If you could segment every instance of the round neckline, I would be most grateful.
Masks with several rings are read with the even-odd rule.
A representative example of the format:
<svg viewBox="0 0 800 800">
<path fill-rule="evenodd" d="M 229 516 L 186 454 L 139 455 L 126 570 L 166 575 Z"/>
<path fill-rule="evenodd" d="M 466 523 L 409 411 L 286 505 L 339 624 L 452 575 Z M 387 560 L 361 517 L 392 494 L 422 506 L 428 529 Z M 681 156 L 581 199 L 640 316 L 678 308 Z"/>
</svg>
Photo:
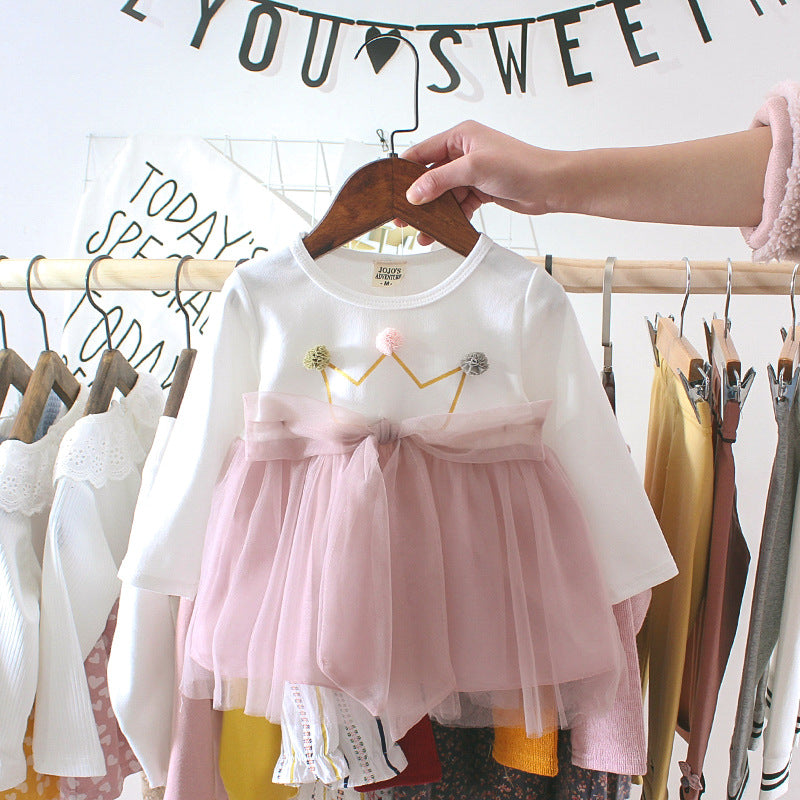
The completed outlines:
<svg viewBox="0 0 800 800">
<path fill-rule="evenodd" d="M 469 253 L 443 280 L 426 290 L 416 293 L 383 297 L 359 291 L 339 282 L 334 279 L 313 260 L 302 239 L 308 233 L 304 231 L 296 235 L 288 247 L 295 261 L 303 270 L 312 282 L 326 293 L 351 304 L 364 307 L 383 309 L 414 308 L 437 301 L 457 288 L 474 270 L 487 253 L 493 242 L 486 234 L 482 233 Z M 390 254 L 380 254 L 350 250 L 342 250 L 342 255 L 355 264 L 371 261 L 378 257 L 390 259 Z M 421 260 L 430 254 L 404 255 L 408 261 Z"/>
</svg>

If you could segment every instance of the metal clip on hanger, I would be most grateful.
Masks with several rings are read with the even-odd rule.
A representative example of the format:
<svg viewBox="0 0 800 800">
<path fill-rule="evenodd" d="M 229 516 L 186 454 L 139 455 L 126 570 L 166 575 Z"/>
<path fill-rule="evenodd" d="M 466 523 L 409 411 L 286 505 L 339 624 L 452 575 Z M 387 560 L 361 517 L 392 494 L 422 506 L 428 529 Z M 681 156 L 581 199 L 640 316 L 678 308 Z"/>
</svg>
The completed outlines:
<svg viewBox="0 0 800 800">
<path fill-rule="evenodd" d="M 710 325 L 704 320 L 704 327 L 709 363 L 715 367 L 720 376 L 722 387 L 720 414 L 723 418 L 726 402 L 735 401 L 741 409 L 747 397 L 756 373 L 751 367 L 742 379 L 741 372 L 741 362 L 730 335 L 731 324 L 729 312 L 732 289 L 732 260 L 728 258 L 725 308 L 723 321 L 717 318 L 715 313 Z"/>
<path fill-rule="evenodd" d="M 91 273 L 96 264 L 111 257 L 105 254 L 93 259 L 88 268 L 85 277 L 85 291 L 87 300 L 103 317 L 106 333 L 107 348 L 102 355 L 94 378 L 84 414 L 86 416 L 108 411 L 115 389 L 118 389 L 126 397 L 138 380 L 138 375 L 124 355 L 112 346 L 110 326 L 107 313 L 100 307 L 92 297 L 90 286 Z"/>
<path fill-rule="evenodd" d="M 33 441 L 51 391 L 54 391 L 68 408 L 72 406 L 80 391 L 80 383 L 70 371 L 59 354 L 49 349 L 49 341 L 44 313 L 34 300 L 31 289 L 31 273 L 36 262 L 45 257 L 40 255 L 33 258 L 29 264 L 26 277 L 26 289 L 29 300 L 41 318 L 45 349 L 40 355 L 22 398 L 21 404 L 10 433 L 10 437 L 29 444 Z"/>
<path fill-rule="evenodd" d="M 415 46 L 401 34 L 387 33 L 373 38 L 391 37 L 406 42 L 414 53 L 415 67 L 414 102 L 415 124 L 411 128 L 394 130 L 390 135 L 390 156 L 366 164 L 349 177 L 316 227 L 304 237 L 303 242 L 312 258 L 316 258 L 394 219 L 400 219 L 465 257 L 472 251 L 480 235 L 470 223 L 451 191 L 424 205 L 413 205 L 406 200 L 405 192 L 416 179 L 427 171 L 424 166 L 398 157 L 394 147 L 395 133 L 412 132 L 418 128 L 419 114 L 419 58 Z M 366 42 L 357 50 L 356 59 L 366 45 Z"/>
<path fill-rule="evenodd" d="M 20 394 L 24 394 L 32 375 L 32 370 L 15 350 L 8 348 L 5 316 L 0 309 L 0 325 L 2 332 L 2 350 L 0 350 L 0 411 L 5 403 L 9 389 L 13 386 Z M 0 260 L 7 259 L 5 255 L 0 255 Z"/>
<path fill-rule="evenodd" d="M 164 416 L 175 418 L 178 414 L 188 383 L 197 352 L 196 349 L 191 349 L 191 325 L 188 312 L 182 302 L 180 296 L 180 277 L 182 268 L 185 262 L 193 258 L 191 256 L 185 256 L 178 261 L 175 276 L 175 296 L 176 302 L 185 319 L 186 347 L 179 354 L 173 374 L 172 382 L 165 406 Z"/>
<path fill-rule="evenodd" d="M 604 270 L 602 292 L 602 318 L 601 341 L 604 353 L 603 362 L 603 367 L 601 375 L 602 383 L 613 409 L 616 410 L 615 395 L 615 379 L 613 369 L 613 346 L 611 340 L 611 304 L 613 284 L 613 273 L 616 257 L 612 256 L 607 258 Z"/>
<path fill-rule="evenodd" d="M 790 285 L 790 302 L 792 313 L 792 321 L 790 333 L 781 327 L 783 343 L 779 356 L 777 375 L 771 364 L 767 366 L 774 407 L 781 400 L 792 401 L 796 392 L 800 370 L 798 364 L 800 349 L 800 331 L 797 327 L 794 293 L 797 274 L 800 263 L 794 265 Z"/>
</svg>

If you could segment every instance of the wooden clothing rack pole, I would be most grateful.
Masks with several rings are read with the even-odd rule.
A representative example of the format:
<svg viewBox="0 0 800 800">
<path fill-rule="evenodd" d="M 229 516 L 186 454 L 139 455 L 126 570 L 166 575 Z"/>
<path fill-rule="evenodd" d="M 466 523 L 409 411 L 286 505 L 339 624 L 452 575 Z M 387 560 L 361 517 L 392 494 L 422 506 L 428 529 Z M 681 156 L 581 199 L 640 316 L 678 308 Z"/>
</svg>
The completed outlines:
<svg viewBox="0 0 800 800">
<path fill-rule="evenodd" d="M 108 259 L 98 263 L 93 270 L 92 287 L 103 290 L 169 290 L 174 288 L 176 259 Z M 613 268 L 613 294 L 682 294 L 685 290 L 686 268 L 684 260 L 646 260 L 618 259 Z M 788 295 L 794 262 L 753 263 L 749 261 L 734 261 L 731 293 L 739 295 Z M 41 259 L 35 264 L 31 277 L 32 288 L 38 290 L 83 290 L 90 259 Z M 569 293 L 601 293 L 606 259 L 585 259 L 552 257 L 552 274 Z M 184 264 L 181 274 L 181 289 L 188 291 L 218 291 L 237 263 L 232 260 L 191 259 Z M 727 281 L 727 261 L 691 260 L 691 294 L 725 294 Z M 0 289 L 25 289 L 29 259 L 5 259 L 0 262 Z M 545 256 L 533 256 L 527 260 L 543 266 Z"/>
</svg>

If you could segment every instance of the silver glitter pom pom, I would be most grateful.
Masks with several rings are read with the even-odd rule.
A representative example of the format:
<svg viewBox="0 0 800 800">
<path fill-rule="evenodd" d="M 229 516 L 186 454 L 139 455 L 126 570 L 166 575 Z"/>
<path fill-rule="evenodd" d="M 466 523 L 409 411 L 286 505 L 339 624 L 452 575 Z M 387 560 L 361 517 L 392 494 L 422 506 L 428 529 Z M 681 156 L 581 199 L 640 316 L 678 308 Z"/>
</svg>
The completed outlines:
<svg viewBox="0 0 800 800">
<path fill-rule="evenodd" d="M 482 352 L 470 352 L 461 359 L 460 367 L 463 372 L 468 375 L 480 375 L 488 369 L 489 365 L 487 356 Z"/>
</svg>

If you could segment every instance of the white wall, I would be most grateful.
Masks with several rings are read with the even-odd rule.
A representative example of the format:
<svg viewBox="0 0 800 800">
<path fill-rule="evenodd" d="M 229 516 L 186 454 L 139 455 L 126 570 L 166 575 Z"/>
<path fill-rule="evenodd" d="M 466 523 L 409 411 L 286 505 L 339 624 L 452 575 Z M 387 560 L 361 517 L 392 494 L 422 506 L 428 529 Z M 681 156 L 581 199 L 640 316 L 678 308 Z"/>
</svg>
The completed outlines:
<svg viewBox="0 0 800 800">
<path fill-rule="evenodd" d="M 29 0 L 6 5 L 0 18 L 0 130 L 0 252 L 15 257 L 66 255 L 73 218 L 82 187 L 88 134 L 127 135 L 140 131 L 240 137 L 285 137 L 374 140 L 374 128 L 406 127 L 411 116 L 411 59 L 396 58 L 376 77 L 364 59 L 351 60 L 364 29 L 345 29 L 328 85 L 310 90 L 299 79 L 308 20 L 292 16 L 285 20 L 275 65 L 265 74 L 248 73 L 236 58 L 251 2 L 229 0 L 213 19 L 202 50 L 189 47 L 201 4 L 191 1 L 141 0 L 136 8 L 149 16 L 141 23 L 120 12 L 123 2 Z M 465 81 L 456 93 L 445 95 L 422 91 L 420 138 L 471 117 L 545 147 L 567 148 L 657 143 L 705 136 L 745 128 L 766 91 L 781 78 L 800 78 L 797 59 L 800 7 L 796 1 L 760 0 L 765 15 L 757 17 L 749 0 L 700 0 L 714 41 L 703 45 L 685 0 L 647 0 L 629 13 L 645 27 L 636 37 L 642 53 L 658 50 L 661 61 L 633 69 L 610 7 L 593 12 L 569 30 L 582 44 L 573 54 L 576 71 L 592 70 L 594 82 L 569 88 L 565 84 L 551 23 L 537 23 L 530 28 L 529 93 L 504 95 L 486 35 L 465 34 L 465 43 L 455 50 Z M 778 326 L 790 321 L 787 298 L 733 298 L 733 332 L 744 363 L 754 365 L 760 374 L 745 408 L 737 449 L 741 520 L 755 559 L 776 432 L 764 370 L 779 350 Z M 620 223 L 564 215 L 535 220 L 541 250 L 569 256 L 740 258 L 749 255 L 737 231 Z M 638 464 L 642 464 L 652 362 L 642 316 L 678 310 L 678 297 L 615 297 L 613 324 L 620 421 Z M 306 0 L 307 6 L 352 17 L 408 23 L 505 19 L 563 9 L 555 0 L 498 1 L 491 4 L 445 1 L 379 5 L 365 0 Z M 741 628 L 722 693 L 706 769 L 710 798 L 723 797 L 729 739 L 743 654 L 743 632 Z M 11 343 L 31 360 L 40 348 L 38 323 L 20 296 L 0 298 L 2 307 L 9 310 Z M 574 297 L 594 356 L 600 361 L 599 297 Z M 722 310 L 721 298 L 690 299 L 686 326 L 698 345 L 702 345 L 700 318 Z M 444 79 L 420 35 L 423 85 Z M 800 772 L 797 768 L 790 796 L 800 797 Z M 756 779 L 745 796 L 757 797 Z M 55 315 L 60 303 L 54 296 L 49 305 Z"/>
</svg>

